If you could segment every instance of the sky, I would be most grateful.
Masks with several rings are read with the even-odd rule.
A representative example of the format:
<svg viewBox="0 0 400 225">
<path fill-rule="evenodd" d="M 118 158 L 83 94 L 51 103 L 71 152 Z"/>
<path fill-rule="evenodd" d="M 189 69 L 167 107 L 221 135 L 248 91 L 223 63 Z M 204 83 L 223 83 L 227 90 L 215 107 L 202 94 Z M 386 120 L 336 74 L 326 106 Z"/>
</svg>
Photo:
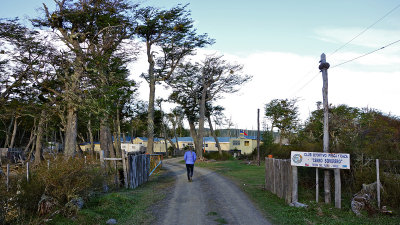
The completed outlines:
<svg viewBox="0 0 400 225">
<path fill-rule="evenodd" d="M 333 105 L 346 104 L 353 107 L 364 108 L 374 108 L 391 115 L 400 116 L 400 41 L 366 56 L 342 65 L 339 64 L 373 51 L 396 41 L 400 40 L 400 1 L 390 0 L 355 0 L 317 1 L 305 0 L 301 1 L 291 0 L 280 1 L 272 0 L 249 0 L 245 1 L 233 0 L 141 0 L 141 4 L 155 6 L 167 9 L 179 4 L 187 4 L 198 33 L 206 33 L 217 42 L 213 45 L 197 51 L 199 60 L 208 54 L 221 54 L 225 59 L 244 65 L 244 73 L 254 76 L 252 80 L 241 87 L 239 93 L 227 95 L 216 103 L 225 107 L 225 115 L 233 121 L 234 127 L 242 129 L 257 129 L 257 108 L 263 116 L 265 105 L 273 99 L 298 99 L 298 106 L 301 120 L 305 121 L 311 112 L 316 109 L 316 102 L 322 101 L 322 77 L 318 67 L 321 53 L 325 53 L 331 67 L 328 71 L 329 88 L 328 93 L 329 103 Z M 1 0 L 0 17 L 5 18 L 14 17 L 27 18 L 36 16 L 39 12 L 34 9 L 41 7 L 42 1 L 53 6 L 52 0 Z M 132 78 L 141 82 L 139 98 L 148 101 L 148 84 L 138 76 L 148 68 L 143 54 L 137 62 L 129 66 Z M 156 95 L 165 98 L 168 91 L 162 86 L 157 86 Z"/>
</svg>

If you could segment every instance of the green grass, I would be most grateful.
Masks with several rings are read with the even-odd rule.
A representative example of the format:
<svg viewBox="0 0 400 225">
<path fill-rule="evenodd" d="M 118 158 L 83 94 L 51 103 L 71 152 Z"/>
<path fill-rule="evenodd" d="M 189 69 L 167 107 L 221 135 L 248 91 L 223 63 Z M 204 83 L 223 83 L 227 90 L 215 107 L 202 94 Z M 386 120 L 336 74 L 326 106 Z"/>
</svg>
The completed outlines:
<svg viewBox="0 0 400 225">
<path fill-rule="evenodd" d="M 107 220 L 112 218 L 117 220 L 118 224 L 150 224 L 154 218 L 148 208 L 164 198 L 166 189 L 173 184 L 173 178 L 171 177 L 161 176 L 166 171 L 162 169 L 160 174 L 153 174 L 150 179 L 150 181 L 133 190 L 124 190 L 100 195 L 90 200 L 78 214 L 75 218 L 70 219 L 63 217 L 60 215 L 56 217 L 48 224 L 67 225 L 77 224 L 81 225 L 100 224 L 106 224 Z"/>
<path fill-rule="evenodd" d="M 205 167 L 216 171 L 230 178 L 246 193 L 273 224 L 400 224 L 400 216 L 379 216 L 371 217 L 365 216 L 357 218 L 350 208 L 350 202 L 342 202 L 342 209 L 337 209 L 332 205 L 328 205 L 307 200 L 307 198 L 312 199 L 313 195 L 308 190 L 299 190 L 299 197 L 301 202 L 310 206 L 307 208 L 297 208 L 288 206 L 284 201 L 268 191 L 264 190 L 265 170 L 265 166 L 248 165 L 244 164 L 237 160 L 219 162 L 202 162 L 196 163 L 196 166 Z"/>
</svg>

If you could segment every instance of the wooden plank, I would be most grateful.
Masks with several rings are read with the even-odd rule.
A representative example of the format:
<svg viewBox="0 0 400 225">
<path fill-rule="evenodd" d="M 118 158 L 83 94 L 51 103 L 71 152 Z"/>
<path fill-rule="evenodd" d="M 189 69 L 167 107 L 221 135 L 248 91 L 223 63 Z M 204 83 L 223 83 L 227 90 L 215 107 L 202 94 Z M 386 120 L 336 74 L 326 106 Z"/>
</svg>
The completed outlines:
<svg viewBox="0 0 400 225">
<path fill-rule="evenodd" d="M 104 160 L 108 160 L 113 161 L 124 160 L 121 158 L 104 158 Z"/>
<path fill-rule="evenodd" d="M 334 169 L 335 185 L 335 207 L 340 209 L 341 207 L 341 184 L 340 169 Z"/>
<path fill-rule="evenodd" d="M 10 170 L 10 166 L 8 163 L 7 166 L 6 178 L 7 188 L 7 193 L 9 190 L 9 178 Z"/>
<path fill-rule="evenodd" d="M 126 152 L 124 149 L 122 152 L 122 158 L 123 168 L 124 178 L 124 182 L 125 188 L 128 188 L 128 184 L 127 169 L 126 156 Z"/>
<path fill-rule="evenodd" d="M 316 201 L 318 204 L 319 200 L 319 172 L 317 167 L 316 169 Z"/>
<path fill-rule="evenodd" d="M 376 169 L 377 183 L 376 181 L 377 185 L 377 199 L 378 209 L 382 209 L 381 208 L 380 206 L 381 206 L 380 185 L 380 180 L 379 165 L 379 159 L 376 159 Z"/>
<path fill-rule="evenodd" d="M 298 183 L 297 168 L 296 166 L 292 166 L 292 173 L 293 181 L 292 188 L 293 186 L 292 191 L 292 202 L 298 202 Z"/>
</svg>

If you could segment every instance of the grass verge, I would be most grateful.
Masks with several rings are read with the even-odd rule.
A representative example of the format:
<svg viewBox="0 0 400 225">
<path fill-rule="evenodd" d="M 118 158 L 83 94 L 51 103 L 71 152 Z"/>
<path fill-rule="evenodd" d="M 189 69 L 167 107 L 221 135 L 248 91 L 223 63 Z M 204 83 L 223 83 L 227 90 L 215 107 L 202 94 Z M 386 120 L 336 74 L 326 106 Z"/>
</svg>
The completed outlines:
<svg viewBox="0 0 400 225">
<path fill-rule="evenodd" d="M 165 192 L 174 182 L 173 178 L 165 175 L 166 170 L 162 169 L 160 173 L 154 174 L 150 177 L 150 181 L 133 190 L 124 190 L 100 195 L 91 199 L 78 214 L 78 215 L 71 219 L 60 216 L 56 217 L 47 224 L 67 225 L 80 224 L 78 225 L 106 224 L 107 220 L 112 218 L 117 220 L 118 224 L 150 224 L 154 219 L 154 217 L 148 209 L 150 207 L 165 197 Z"/>
<path fill-rule="evenodd" d="M 344 205 L 342 209 L 337 209 L 332 205 L 328 205 L 311 201 L 307 201 L 301 198 L 302 193 L 306 193 L 306 190 L 300 190 L 300 201 L 309 205 L 309 208 L 297 208 L 288 206 L 284 200 L 269 192 L 264 190 L 265 170 L 265 166 L 248 165 L 236 160 L 216 162 L 202 162 L 196 163 L 196 166 L 208 168 L 216 171 L 232 179 L 246 193 L 273 224 L 399 224 L 400 216 L 391 216 L 358 217 L 352 212 L 349 205 Z"/>
</svg>

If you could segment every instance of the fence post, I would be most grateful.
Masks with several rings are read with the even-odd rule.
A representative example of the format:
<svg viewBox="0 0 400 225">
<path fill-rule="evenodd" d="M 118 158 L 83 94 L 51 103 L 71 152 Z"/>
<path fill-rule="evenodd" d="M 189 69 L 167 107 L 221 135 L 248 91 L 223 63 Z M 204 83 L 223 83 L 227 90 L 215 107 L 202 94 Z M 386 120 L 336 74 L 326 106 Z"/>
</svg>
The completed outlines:
<svg viewBox="0 0 400 225">
<path fill-rule="evenodd" d="M 27 162 L 26 165 L 26 177 L 28 183 L 29 181 L 29 162 Z"/>
<path fill-rule="evenodd" d="M 126 151 L 124 149 L 122 152 L 122 160 L 123 166 L 124 180 L 125 188 L 128 188 L 128 184 L 127 169 L 126 155 Z"/>
<path fill-rule="evenodd" d="M 7 193 L 9 190 L 9 176 L 10 168 L 8 163 L 7 166 L 7 172 L 6 177 L 7 189 Z"/>
<path fill-rule="evenodd" d="M 292 202 L 298 202 L 298 179 L 297 168 L 296 166 L 292 166 L 292 171 L 293 181 L 292 198 Z"/>
<path fill-rule="evenodd" d="M 319 172 L 317 166 L 316 168 L 316 201 L 318 204 L 319 200 Z"/>
<path fill-rule="evenodd" d="M 100 153 L 100 161 L 102 172 L 104 177 L 103 186 L 103 190 L 104 192 L 108 192 L 108 187 L 106 177 L 107 179 L 106 172 L 104 156 L 104 150 L 101 150 Z"/>
<path fill-rule="evenodd" d="M 50 160 L 47 160 L 47 161 L 48 171 L 50 167 Z"/>
<path fill-rule="evenodd" d="M 335 185 L 335 207 L 340 209 L 341 207 L 341 184 L 340 169 L 334 169 Z"/>
<path fill-rule="evenodd" d="M 378 209 L 380 209 L 381 200 L 380 199 L 380 181 L 379 166 L 379 159 L 376 159 L 376 166 L 377 182 L 377 199 Z"/>
</svg>

